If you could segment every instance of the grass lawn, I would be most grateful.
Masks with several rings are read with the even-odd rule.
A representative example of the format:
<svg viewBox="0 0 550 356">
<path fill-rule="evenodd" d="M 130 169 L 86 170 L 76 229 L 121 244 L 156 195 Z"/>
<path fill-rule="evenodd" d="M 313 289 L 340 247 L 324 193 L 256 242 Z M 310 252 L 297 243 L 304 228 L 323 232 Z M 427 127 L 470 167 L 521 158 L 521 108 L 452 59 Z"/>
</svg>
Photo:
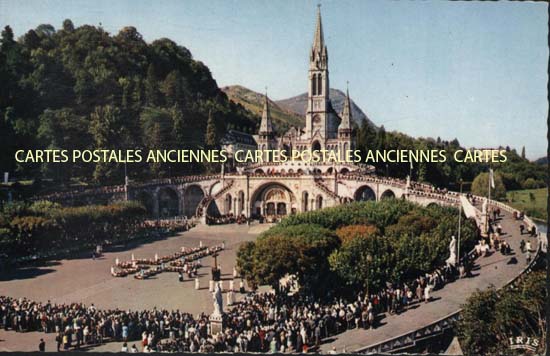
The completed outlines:
<svg viewBox="0 0 550 356">
<path fill-rule="evenodd" d="M 547 196 L 547 192 L 546 188 L 542 188 L 538 189 L 531 189 L 511 191 L 507 191 L 507 197 L 508 203 L 516 209 L 525 211 L 528 216 L 540 219 L 546 220 Z"/>
</svg>

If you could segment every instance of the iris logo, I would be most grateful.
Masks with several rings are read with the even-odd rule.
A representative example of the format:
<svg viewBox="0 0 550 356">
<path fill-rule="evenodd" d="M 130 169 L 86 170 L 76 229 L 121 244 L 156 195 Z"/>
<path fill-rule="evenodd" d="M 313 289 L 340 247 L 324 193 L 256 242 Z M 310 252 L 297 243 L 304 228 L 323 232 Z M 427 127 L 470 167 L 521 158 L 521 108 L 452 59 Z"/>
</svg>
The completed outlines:
<svg viewBox="0 0 550 356">
<path fill-rule="evenodd" d="M 510 337 L 509 340 L 510 345 L 510 349 L 518 349 L 529 350 L 527 351 L 535 352 L 538 347 L 540 344 L 539 338 L 517 336 L 519 337 Z"/>
</svg>

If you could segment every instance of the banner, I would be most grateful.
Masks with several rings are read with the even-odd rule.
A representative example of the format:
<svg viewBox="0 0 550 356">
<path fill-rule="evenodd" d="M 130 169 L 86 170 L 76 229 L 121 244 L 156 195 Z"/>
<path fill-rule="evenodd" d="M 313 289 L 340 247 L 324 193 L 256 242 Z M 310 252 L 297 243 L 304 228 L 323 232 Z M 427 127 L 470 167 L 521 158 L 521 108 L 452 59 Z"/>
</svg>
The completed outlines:
<svg viewBox="0 0 550 356">
<path fill-rule="evenodd" d="M 479 211 L 476 207 L 472 205 L 468 199 L 465 196 L 461 195 L 460 198 L 461 204 L 464 211 L 466 217 L 469 218 L 476 218 L 477 215 Z"/>
</svg>

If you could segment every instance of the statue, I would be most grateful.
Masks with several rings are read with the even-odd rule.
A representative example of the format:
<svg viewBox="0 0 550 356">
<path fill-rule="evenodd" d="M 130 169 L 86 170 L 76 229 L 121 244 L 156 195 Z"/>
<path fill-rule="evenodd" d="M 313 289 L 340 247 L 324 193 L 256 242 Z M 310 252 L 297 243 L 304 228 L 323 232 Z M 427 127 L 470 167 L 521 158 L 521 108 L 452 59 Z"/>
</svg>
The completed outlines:
<svg viewBox="0 0 550 356">
<path fill-rule="evenodd" d="M 446 264 L 449 265 L 453 267 L 455 267 L 457 262 L 457 257 L 456 252 L 457 242 L 455 236 L 453 235 L 450 243 L 449 244 L 449 251 L 450 255 L 448 259 L 446 260 Z"/>
<path fill-rule="evenodd" d="M 487 206 L 488 208 L 488 199 L 486 198 L 483 203 L 482 206 L 482 212 L 484 215 L 488 213 Z"/>
<path fill-rule="evenodd" d="M 223 312 L 223 306 L 222 291 L 220 287 L 219 283 L 216 283 L 215 289 L 213 293 L 213 304 L 214 308 L 213 315 L 218 316 L 220 316 Z"/>
</svg>

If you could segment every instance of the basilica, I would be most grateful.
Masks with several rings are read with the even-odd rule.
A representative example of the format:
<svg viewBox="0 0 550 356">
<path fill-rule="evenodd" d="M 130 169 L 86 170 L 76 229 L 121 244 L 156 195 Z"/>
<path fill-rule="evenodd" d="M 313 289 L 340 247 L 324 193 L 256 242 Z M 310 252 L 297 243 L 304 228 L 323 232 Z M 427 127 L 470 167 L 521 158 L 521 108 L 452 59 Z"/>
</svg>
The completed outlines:
<svg viewBox="0 0 550 356">
<path fill-rule="evenodd" d="M 230 154 L 240 149 L 267 151 L 275 150 L 288 151 L 297 150 L 302 151 L 313 150 L 323 150 L 341 153 L 354 149 L 355 144 L 352 126 L 352 115 L 349 94 L 348 90 L 342 113 L 337 113 L 332 106 L 329 94 L 330 90 L 328 63 L 328 51 L 324 39 L 320 8 L 318 8 L 316 26 L 312 46 L 309 54 L 308 89 L 308 96 L 305 120 L 305 127 L 292 127 L 281 136 L 277 136 L 273 126 L 267 94 L 264 99 L 263 111 L 259 129 L 257 135 L 250 135 L 231 130 L 225 138 L 224 147 Z"/>
</svg>

